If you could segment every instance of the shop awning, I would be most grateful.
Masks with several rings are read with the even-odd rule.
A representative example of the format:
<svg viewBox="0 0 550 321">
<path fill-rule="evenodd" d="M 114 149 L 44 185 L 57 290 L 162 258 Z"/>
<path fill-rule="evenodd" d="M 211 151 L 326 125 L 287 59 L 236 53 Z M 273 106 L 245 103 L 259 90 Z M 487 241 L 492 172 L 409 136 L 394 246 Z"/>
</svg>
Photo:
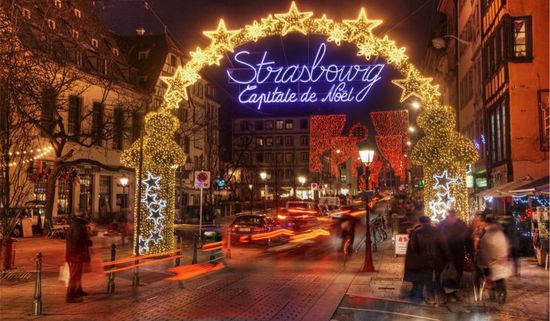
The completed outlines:
<svg viewBox="0 0 550 321">
<path fill-rule="evenodd" d="M 549 182 L 550 176 L 547 176 L 533 181 L 531 181 L 523 185 L 519 186 L 513 190 L 511 192 L 515 194 L 528 194 L 549 193 L 550 191 L 550 186 Z"/>
<path fill-rule="evenodd" d="M 506 197 L 514 195 L 514 190 L 523 185 L 525 185 L 533 181 L 531 178 L 526 178 L 518 180 L 485 190 L 477 194 L 477 196 L 484 197 Z"/>
</svg>

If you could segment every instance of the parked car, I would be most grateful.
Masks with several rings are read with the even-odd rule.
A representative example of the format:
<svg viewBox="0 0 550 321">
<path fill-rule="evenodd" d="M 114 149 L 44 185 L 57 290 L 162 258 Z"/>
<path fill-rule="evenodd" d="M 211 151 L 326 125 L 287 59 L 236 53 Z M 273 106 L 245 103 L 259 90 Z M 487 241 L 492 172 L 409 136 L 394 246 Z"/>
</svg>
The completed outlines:
<svg viewBox="0 0 550 321">
<path fill-rule="evenodd" d="M 254 240 L 252 236 L 271 232 L 281 228 L 279 222 L 275 219 L 265 214 L 241 214 L 236 217 L 232 223 L 228 227 L 231 232 L 231 238 L 232 244 L 247 243 L 251 242 L 256 243 L 261 242 L 270 245 L 273 239 L 269 237 L 261 237 L 260 239 Z M 281 238 L 277 237 L 275 238 L 279 239 Z"/>
</svg>

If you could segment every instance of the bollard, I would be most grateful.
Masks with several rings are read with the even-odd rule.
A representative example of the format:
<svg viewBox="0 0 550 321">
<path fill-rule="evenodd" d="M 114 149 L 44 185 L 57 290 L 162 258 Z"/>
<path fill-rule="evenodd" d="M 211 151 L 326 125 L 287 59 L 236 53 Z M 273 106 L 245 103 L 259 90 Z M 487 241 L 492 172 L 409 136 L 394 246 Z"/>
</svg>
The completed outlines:
<svg viewBox="0 0 550 321">
<path fill-rule="evenodd" d="M 112 272 L 110 273 L 109 274 L 107 288 L 107 293 L 109 294 L 113 294 L 115 290 L 115 284 L 114 279 L 115 277 L 113 272 Z M 115 261 L 116 253 L 116 245 L 113 243 L 111 246 L 111 262 Z M 110 269 L 114 269 L 115 267 L 113 264 Z"/>
<path fill-rule="evenodd" d="M 227 237 L 227 245 L 226 258 L 231 258 L 231 227 L 228 228 Z"/>
<path fill-rule="evenodd" d="M 132 286 L 136 287 L 140 285 L 139 268 L 137 265 L 139 264 L 139 260 L 135 260 L 134 263 L 136 266 L 134 269 L 132 280 Z"/>
<path fill-rule="evenodd" d="M 36 274 L 35 287 L 33 307 L 33 315 L 42 315 L 42 305 L 41 282 L 41 278 L 42 258 L 42 254 L 40 251 L 36 256 L 35 260 L 36 262 Z"/>
<path fill-rule="evenodd" d="M 178 233 L 176 247 L 177 248 L 179 247 L 181 249 L 183 248 L 182 245 L 181 237 Z M 175 266 L 180 266 L 180 257 L 178 254 L 178 256 L 175 260 Z"/>
<path fill-rule="evenodd" d="M 193 255 L 192 264 L 197 264 L 197 257 L 198 237 L 197 233 L 194 234 L 193 247 Z"/>
</svg>

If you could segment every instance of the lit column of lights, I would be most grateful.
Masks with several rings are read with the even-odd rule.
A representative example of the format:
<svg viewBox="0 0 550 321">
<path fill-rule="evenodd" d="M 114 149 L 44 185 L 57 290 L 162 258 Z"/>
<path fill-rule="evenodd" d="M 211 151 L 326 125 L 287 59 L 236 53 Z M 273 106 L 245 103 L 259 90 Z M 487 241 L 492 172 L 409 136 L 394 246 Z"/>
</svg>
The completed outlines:
<svg viewBox="0 0 550 321">
<path fill-rule="evenodd" d="M 161 109 L 178 109 L 180 101 L 188 99 L 187 88 L 200 79 L 199 71 L 208 65 L 219 64 L 225 53 L 231 52 L 237 47 L 261 38 L 275 35 L 284 36 L 289 33 L 297 32 L 305 35 L 318 34 L 326 37 L 338 45 L 343 42 L 353 43 L 358 49 L 357 55 L 369 59 L 375 55 L 383 58 L 397 69 L 405 78 L 391 81 L 402 90 L 400 100 L 402 102 L 414 97 L 413 108 L 416 104 L 425 106 L 419 117 L 426 121 L 419 121 L 419 127 L 427 134 L 414 146 L 412 158 L 415 163 L 424 167 L 425 183 L 424 198 L 426 203 L 438 199 L 432 189 L 435 183 L 433 176 L 446 169 L 451 176 L 459 178 L 458 182 L 451 187 L 451 192 L 455 200 L 455 206 L 460 215 L 467 215 L 467 191 L 465 184 L 465 164 L 474 163 L 477 158 L 477 153 L 471 141 L 454 130 L 451 108 L 441 105 L 438 85 L 432 83 L 432 78 L 426 77 L 414 66 L 410 63 L 403 47 L 399 47 L 385 35 L 380 37 L 372 33 L 383 21 L 368 19 L 365 9 L 361 9 L 356 19 L 337 21 L 326 16 L 314 17 L 314 12 L 302 12 L 293 1 L 288 12 L 273 14 L 252 22 L 239 29 L 227 28 L 225 21 L 220 19 L 216 30 L 203 32 L 210 40 L 210 44 L 203 48 L 198 47 L 186 64 L 177 68 L 174 76 L 162 78 L 168 85 L 164 98 L 165 102 Z M 174 153 L 175 149 L 170 148 L 166 153 Z M 146 150 L 146 158 L 151 157 Z"/>
<path fill-rule="evenodd" d="M 138 240 L 139 249 L 137 255 L 162 253 L 175 248 L 174 236 L 175 188 L 175 174 L 177 166 L 185 164 L 185 156 L 182 150 L 173 139 L 173 133 L 179 128 L 179 122 L 177 118 L 165 111 L 148 113 L 145 118 L 145 136 L 133 143 L 131 147 L 122 153 L 121 160 L 123 165 L 136 169 L 136 181 L 138 181 L 140 164 L 140 151 L 141 139 L 143 139 L 142 168 L 143 169 L 141 196 L 137 187 L 134 195 L 136 200 L 134 212 L 134 239 Z M 139 221 L 137 217 L 137 206 L 141 206 Z M 139 229 L 136 223 L 140 222 Z"/>
</svg>

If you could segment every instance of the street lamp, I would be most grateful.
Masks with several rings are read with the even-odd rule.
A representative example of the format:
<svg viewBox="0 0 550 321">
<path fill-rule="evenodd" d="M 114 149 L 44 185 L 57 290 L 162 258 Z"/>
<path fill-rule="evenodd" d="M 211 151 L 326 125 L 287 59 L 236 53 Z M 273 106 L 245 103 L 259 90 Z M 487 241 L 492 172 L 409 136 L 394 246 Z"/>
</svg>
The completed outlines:
<svg viewBox="0 0 550 321">
<path fill-rule="evenodd" d="M 264 212 L 267 212 L 268 193 L 267 177 L 267 173 L 264 171 L 263 171 L 259 173 L 261 180 L 265 182 L 264 190 L 265 196 L 264 208 Z"/>
<path fill-rule="evenodd" d="M 411 107 L 416 110 L 420 109 L 421 105 L 420 102 L 416 101 L 414 101 L 411 103 Z"/>
<path fill-rule="evenodd" d="M 125 190 L 126 186 L 127 187 L 129 180 L 126 176 L 122 176 L 119 180 L 119 182 L 123 189 L 123 197 L 122 204 L 121 204 L 123 209 L 127 209 L 127 196 Z"/>
<path fill-rule="evenodd" d="M 369 212 L 368 195 L 368 191 L 370 171 L 369 166 L 372 162 L 374 157 L 374 149 L 367 147 L 359 150 L 359 154 L 362 162 L 365 166 L 365 171 L 364 171 L 366 187 L 365 194 L 366 225 L 365 246 L 365 257 L 364 261 L 363 272 L 374 272 L 374 268 L 372 258 L 372 248 L 370 230 L 370 219 Z"/>
<path fill-rule="evenodd" d="M 250 184 L 248 186 L 250 190 L 250 212 L 252 215 L 253 209 L 253 186 L 254 185 Z"/>
</svg>

